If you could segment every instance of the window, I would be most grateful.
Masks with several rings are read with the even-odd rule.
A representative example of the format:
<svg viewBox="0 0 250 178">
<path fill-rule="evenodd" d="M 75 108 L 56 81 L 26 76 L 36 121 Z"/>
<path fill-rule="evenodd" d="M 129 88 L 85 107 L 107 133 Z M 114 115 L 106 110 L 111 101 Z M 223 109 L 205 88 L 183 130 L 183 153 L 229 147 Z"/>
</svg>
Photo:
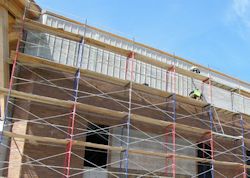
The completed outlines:
<svg viewBox="0 0 250 178">
<path fill-rule="evenodd" d="M 90 167 L 103 166 L 103 168 L 106 168 L 107 160 L 107 150 L 100 149 L 96 148 L 85 147 L 85 157 L 84 166 Z M 98 126 L 94 125 L 89 125 L 88 128 L 89 133 L 87 134 L 86 138 L 86 142 L 96 143 L 99 144 L 108 145 L 108 141 L 109 137 L 107 133 L 108 133 L 108 129 L 105 129 L 105 126 L 99 125 Z"/>
<path fill-rule="evenodd" d="M 198 162 L 197 164 L 197 168 L 198 172 L 197 174 L 199 174 L 198 178 L 212 178 L 211 171 L 207 171 L 211 169 L 211 164 L 209 163 Z M 202 158 L 211 159 L 211 149 L 210 145 L 203 143 L 201 143 L 197 145 L 198 147 L 197 153 L 197 157 Z"/>
</svg>

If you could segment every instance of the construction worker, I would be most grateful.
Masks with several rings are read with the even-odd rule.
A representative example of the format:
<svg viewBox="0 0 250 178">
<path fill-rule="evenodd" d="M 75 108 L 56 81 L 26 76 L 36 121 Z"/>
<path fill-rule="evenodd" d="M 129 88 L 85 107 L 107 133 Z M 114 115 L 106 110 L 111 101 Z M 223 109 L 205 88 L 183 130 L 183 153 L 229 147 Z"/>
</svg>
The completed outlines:
<svg viewBox="0 0 250 178">
<path fill-rule="evenodd" d="M 191 71 L 195 73 L 200 74 L 200 69 L 198 67 L 194 66 L 192 66 L 190 70 Z"/>
<path fill-rule="evenodd" d="M 202 94 L 200 90 L 196 88 L 194 90 L 190 92 L 189 96 L 194 99 L 198 100 L 202 100 Z"/>
</svg>

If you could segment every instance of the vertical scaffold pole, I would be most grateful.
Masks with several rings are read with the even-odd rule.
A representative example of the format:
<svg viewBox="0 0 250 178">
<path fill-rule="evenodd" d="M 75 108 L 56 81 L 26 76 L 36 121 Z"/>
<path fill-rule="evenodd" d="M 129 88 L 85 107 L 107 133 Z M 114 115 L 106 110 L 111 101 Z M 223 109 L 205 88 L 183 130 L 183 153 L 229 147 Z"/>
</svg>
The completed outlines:
<svg viewBox="0 0 250 178">
<path fill-rule="evenodd" d="M 167 154 L 168 150 L 168 146 L 167 148 L 168 144 L 168 139 L 169 141 L 168 136 L 168 127 L 167 125 L 165 132 L 166 130 L 165 134 L 166 132 L 165 140 L 165 144 L 166 148 L 165 149 Z M 167 178 L 168 174 L 168 157 L 166 157 L 165 162 L 165 175 Z"/>
<path fill-rule="evenodd" d="M 173 112 L 172 125 L 171 124 L 172 130 L 172 165 L 171 164 L 172 170 L 172 177 L 175 178 L 176 176 L 176 73 L 175 64 L 168 68 L 166 75 L 166 91 L 168 91 L 168 84 L 169 86 L 168 80 L 168 76 L 169 74 L 171 78 L 170 79 L 171 83 L 170 84 L 170 91 L 173 93 L 171 97 L 172 97 L 173 108 Z M 168 173 L 167 171 L 167 167 L 168 161 L 166 157 L 165 164 L 165 173 L 166 177 Z M 166 130 L 166 146 L 168 141 L 168 137 L 167 128 Z"/>
<path fill-rule="evenodd" d="M 129 144 L 128 146 L 129 140 L 128 135 L 130 131 L 129 132 L 130 123 L 131 105 L 131 93 L 132 91 L 130 89 L 133 87 L 129 86 L 129 97 L 128 117 L 126 124 L 126 125 L 127 126 L 123 125 L 121 131 L 121 138 L 120 145 L 122 148 L 123 144 L 123 137 L 122 139 L 124 132 L 126 126 L 128 128 L 127 129 L 127 134 L 126 145 L 126 149 L 122 151 L 121 150 L 120 157 L 120 161 L 119 166 L 120 172 L 122 172 L 123 162 L 123 157 L 125 160 L 125 165 L 124 163 L 125 168 L 125 172 L 126 178 L 128 175 L 128 152 Z M 134 58 L 134 52 L 130 52 L 128 56 L 127 57 L 125 65 L 125 80 L 128 80 L 127 74 L 128 76 L 128 71 L 130 63 L 130 59 L 133 58 Z M 132 81 L 133 69 L 133 65 L 131 65 L 130 77 L 129 80 Z M 130 84 L 131 86 L 131 81 Z M 129 127 L 128 125 L 129 123 Z M 125 157 L 124 155 L 125 153 Z"/>
<path fill-rule="evenodd" d="M 168 147 L 169 138 L 168 134 L 170 129 L 168 128 L 171 128 L 172 138 L 172 143 L 173 141 L 172 148 L 173 152 L 172 153 L 173 155 L 171 156 L 172 162 L 171 166 L 172 168 L 172 174 L 175 175 L 176 173 L 175 166 L 176 168 L 175 163 L 175 156 L 176 146 L 175 129 L 176 112 L 175 94 L 174 94 L 172 95 L 166 99 L 166 102 L 168 102 L 168 99 L 171 98 L 173 110 L 173 116 L 172 120 L 173 124 L 167 126 L 165 130 L 165 139 L 166 153 L 168 152 L 168 148 L 167 145 Z M 166 157 L 165 162 L 165 176 L 168 176 L 168 157 Z"/>
<path fill-rule="evenodd" d="M 211 155 L 211 177 L 214 178 L 214 148 L 213 133 L 213 118 L 212 107 L 210 104 L 209 108 L 209 112 L 210 126 L 210 139 Z"/>
<path fill-rule="evenodd" d="M 166 78 L 166 92 L 168 92 L 169 81 L 169 77 L 171 77 L 171 75 L 169 69 L 169 67 L 166 71 L 165 80 Z M 168 128 L 170 126 L 167 126 L 165 132 L 166 136 L 165 134 L 165 138 L 166 154 L 168 151 L 168 146 L 167 148 L 169 140 L 168 137 L 168 131 L 169 133 Z M 168 174 L 168 157 L 166 157 L 165 162 L 165 175 L 167 178 Z M 170 97 L 167 97 L 166 100 L 166 102 L 168 102 L 168 98 Z M 166 109 L 167 111 L 167 107 L 166 105 Z M 171 83 L 171 78 L 170 81 Z M 172 86 L 171 84 L 170 86 Z M 170 90 L 171 92 L 171 89 Z"/>
<path fill-rule="evenodd" d="M 202 150 L 203 148 L 202 153 L 202 158 L 206 159 L 204 158 L 206 158 L 205 155 L 205 151 L 206 147 L 204 146 L 206 146 L 204 142 L 202 142 Z M 202 172 L 206 171 L 205 170 L 203 166 L 202 167 Z M 206 174 L 203 174 L 203 178 L 206 178 Z"/>
<path fill-rule="evenodd" d="M 174 62 L 173 69 L 173 74 L 172 72 L 173 78 L 173 101 L 172 99 L 173 103 L 173 119 L 172 136 L 173 149 L 172 168 L 173 178 L 177 177 L 176 176 L 176 88 L 177 90 L 176 85 L 177 87 L 176 82 L 176 71 L 175 64 Z"/>
<path fill-rule="evenodd" d="M 240 114 L 240 121 L 241 129 L 241 133 L 242 139 L 241 137 L 242 143 L 242 150 L 243 166 L 243 178 L 247 178 L 246 163 L 247 160 L 246 155 L 246 150 L 244 138 L 244 133 L 245 131 L 244 126 L 244 122 L 242 114 Z"/>
<path fill-rule="evenodd" d="M 76 113 L 76 109 L 78 96 L 79 83 L 80 79 L 80 69 L 79 67 L 75 74 L 73 86 L 73 90 L 74 90 L 72 101 L 73 99 L 74 103 L 72 107 L 72 111 L 71 115 L 69 119 L 68 126 L 68 133 L 69 141 L 66 148 L 66 153 L 64 163 L 64 169 L 65 167 L 64 173 L 64 177 L 67 178 L 70 176 L 71 155 L 72 149 L 72 142 L 74 134 L 74 129 Z M 78 53 L 76 65 L 78 66 L 82 66 L 83 58 L 84 37 L 82 37 L 78 47 L 77 55 Z M 85 32 L 86 30 L 86 25 L 85 27 Z M 84 31 L 84 35 L 85 37 L 85 33 Z"/>
<path fill-rule="evenodd" d="M 173 178 L 177 177 L 176 176 L 176 95 L 174 92 L 173 97 L 173 119 L 172 134 L 173 151 L 172 166 L 172 170 Z"/>
<path fill-rule="evenodd" d="M 72 108 L 72 112 L 70 117 L 69 120 L 68 128 L 69 142 L 67 144 L 65 160 L 65 164 L 64 168 L 65 168 L 64 172 L 64 176 L 65 178 L 69 178 L 70 176 L 71 157 L 72 149 L 72 144 L 74 133 L 75 120 L 76 114 L 77 103 L 78 95 L 79 84 L 80 76 L 80 69 L 78 69 L 75 74 L 74 83 L 73 89 L 74 89 L 73 99 L 74 103 Z"/>
<path fill-rule="evenodd" d="M 120 157 L 119 168 L 120 172 L 122 172 L 122 163 L 124 163 L 120 160 L 123 160 L 123 156 L 124 152 L 123 149 L 120 153 Z M 121 134 L 120 141 L 120 146 L 123 147 L 123 141 L 124 143 L 123 135 L 124 131 L 124 127 L 123 125 L 121 129 L 121 133 L 120 136 Z"/>
<path fill-rule="evenodd" d="M 125 158 L 125 177 L 128 178 L 129 162 L 129 151 L 130 133 L 130 128 L 131 116 L 132 98 L 132 85 L 134 69 L 134 64 L 135 53 L 132 51 L 128 56 L 126 61 L 125 74 L 125 80 L 127 79 L 128 67 L 131 58 L 131 63 L 130 80 L 128 94 L 129 95 L 128 102 L 128 113 L 126 125 L 127 129 L 126 141 Z M 120 163 L 120 167 L 121 169 L 121 165 Z"/>
<path fill-rule="evenodd" d="M 131 114 L 131 110 L 132 94 L 132 82 L 130 82 L 129 91 L 129 100 L 128 115 L 126 127 L 127 127 L 127 137 L 126 144 L 125 159 L 125 177 L 128 178 L 129 161 L 128 159 L 129 157 L 129 151 L 130 135 L 130 130 Z"/>
</svg>

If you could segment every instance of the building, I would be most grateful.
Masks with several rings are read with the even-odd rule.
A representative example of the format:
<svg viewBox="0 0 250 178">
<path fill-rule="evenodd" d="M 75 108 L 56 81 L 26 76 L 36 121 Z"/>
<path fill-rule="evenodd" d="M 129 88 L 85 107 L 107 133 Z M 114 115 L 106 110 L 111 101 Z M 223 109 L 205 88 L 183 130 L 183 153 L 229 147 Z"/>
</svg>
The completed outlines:
<svg viewBox="0 0 250 178">
<path fill-rule="evenodd" d="M 250 84 L 226 75 L 218 71 L 195 64 L 184 59 L 99 29 L 41 9 L 34 1 L 27 2 L 23 0 L 0 0 L 0 18 L 1 22 L 0 31 L 0 68 L 1 115 L 3 128 L 1 137 L 0 172 L 2 177 L 16 178 L 23 177 L 37 177 L 41 178 L 72 177 L 76 178 L 89 177 L 164 177 L 189 178 L 194 177 L 219 178 L 248 177 L 247 172 L 250 167 L 248 160 L 250 140 L 249 134 L 250 112 Z M 202 100 L 195 100 L 188 95 L 195 89 L 199 89 L 203 94 Z M 194 65 L 199 69 L 200 73 L 190 71 Z"/>
</svg>

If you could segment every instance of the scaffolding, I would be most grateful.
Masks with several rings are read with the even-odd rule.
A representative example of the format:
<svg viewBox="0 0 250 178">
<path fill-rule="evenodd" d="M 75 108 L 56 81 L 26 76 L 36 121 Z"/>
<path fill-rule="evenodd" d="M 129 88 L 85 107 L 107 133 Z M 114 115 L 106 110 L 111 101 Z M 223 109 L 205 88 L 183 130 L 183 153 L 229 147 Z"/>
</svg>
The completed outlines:
<svg viewBox="0 0 250 178">
<path fill-rule="evenodd" d="M 5 159 L 1 162 L 0 173 L 6 177 L 94 177 L 182 177 L 224 177 L 228 178 L 247 177 L 247 171 L 250 167 L 247 163 L 248 159 L 247 151 L 250 143 L 249 134 L 249 116 L 241 112 L 227 111 L 212 105 L 212 89 L 210 77 L 202 81 L 201 85 L 208 81 L 208 92 L 211 103 L 202 102 L 178 94 L 176 81 L 179 76 L 176 65 L 167 66 L 164 78 L 165 90 L 157 89 L 147 85 L 146 78 L 144 84 L 139 84 L 135 81 L 137 69 L 135 64 L 137 55 L 132 51 L 125 56 L 124 79 L 106 75 L 86 69 L 81 66 L 84 61 L 83 51 L 88 49 L 84 37 L 74 36 L 61 31 L 59 34 L 78 40 L 76 51 L 73 57 L 77 59 L 76 65 L 70 66 L 41 57 L 25 53 L 26 47 L 41 47 L 44 39 L 40 39 L 39 44 L 27 42 L 24 34 L 31 33 L 37 36 L 36 32 L 25 27 L 26 15 L 30 5 L 28 3 L 21 22 L 20 35 L 15 52 L 11 54 L 12 72 L 8 89 L 0 88 L 1 93 L 7 96 L 6 110 L 4 120 L 4 127 L 1 137 L 1 150 L 5 150 Z M 87 61 L 96 60 L 88 52 Z M 108 57 L 112 57 L 112 53 L 108 53 Z"/>
<path fill-rule="evenodd" d="M 104 41 L 96 40 L 94 36 L 99 36 L 102 34 L 95 35 L 91 33 L 83 26 L 81 30 L 78 29 L 79 33 L 75 33 L 67 31 L 63 32 L 60 30 L 62 25 L 59 25 L 54 28 L 54 23 L 46 25 L 27 19 L 26 18 L 25 25 L 28 30 L 25 44 L 24 53 L 48 59 L 59 63 L 86 69 L 107 75 L 122 79 L 126 79 L 125 73 L 126 61 L 131 52 L 135 52 L 135 60 L 134 64 L 136 69 L 134 75 L 133 82 L 142 84 L 145 83 L 151 87 L 154 88 L 169 92 L 173 92 L 173 88 L 178 95 L 189 96 L 189 93 L 196 87 L 203 91 L 204 100 L 216 107 L 233 112 L 239 112 L 250 115 L 250 111 L 248 106 L 250 102 L 249 98 L 228 90 L 218 87 L 214 85 L 216 77 L 209 74 L 208 76 L 197 75 L 190 71 L 176 66 L 176 83 L 172 86 L 167 84 L 171 77 L 167 74 L 169 69 L 173 65 L 171 64 L 156 61 L 152 58 L 133 51 L 132 45 L 127 49 L 120 48 L 114 45 L 108 44 Z M 78 61 L 77 50 L 82 37 L 81 34 L 85 36 L 84 39 L 82 61 Z M 53 21 L 59 20 L 58 24 L 65 24 L 65 30 L 67 30 L 66 26 L 70 26 L 65 22 L 54 17 Z M 176 63 L 174 58 L 167 59 L 175 64 Z M 37 34 L 36 30 L 37 28 L 39 32 Z M 169 78 L 165 79 L 167 75 Z M 112 37 L 108 40 L 111 41 Z M 213 100 L 212 98 L 217 98 Z"/>
</svg>

